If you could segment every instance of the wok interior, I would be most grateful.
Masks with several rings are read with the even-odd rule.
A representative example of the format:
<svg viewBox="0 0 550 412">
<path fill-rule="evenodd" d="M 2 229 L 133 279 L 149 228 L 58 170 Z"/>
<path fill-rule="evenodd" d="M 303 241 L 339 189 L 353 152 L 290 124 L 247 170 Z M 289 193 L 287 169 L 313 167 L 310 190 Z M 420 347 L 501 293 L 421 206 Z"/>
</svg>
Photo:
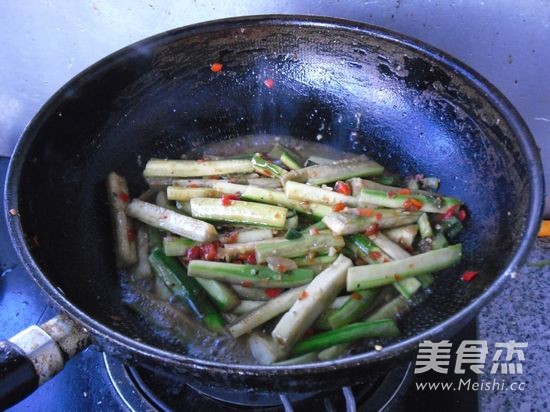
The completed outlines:
<svg viewBox="0 0 550 412">
<path fill-rule="evenodd" d="M 245 23 L 214 27 L 207 35 L 200 29 L 178 31 L 137 44 L 95 66 L 66 86 L 26 133 L 37 134 L 23 168 L 19 190 L 21 218 L 32 253 L 49 280 L 78 308 L 115 330 L 148 343 L 174 350 L 170 345 L 155 338 L 144 323 L 121 303 L 121 291 L 115 266 L 104 179 L 112 169 L 128 178 L 134 197 L 146 187 L 140 172 L 150 157 L 178 157 L 190 149 L 223 140 L 231 147 L 233 138 L 253 134 L 282 134 L 372 156 L 389 170 L 404 175 L 420 173 L 441 177 L 441 192 L 463 199 L 471 216 L 458 240 L 464 243 L 464 257 L 460 266 L 437 276 L 430 295 L 401 322 L 404 336 L 412 336 L 447 319 L 476 298 L 496 279 L 520 241 L 527 213 L 530 186 L 527 174 L 528 165 L 505 120 L 466 79 L 415 50 L 361 31 L 315 24 L 267 24 L 259 26 Z M 475 282 L 463 283 L 458 277 L 464 269 L 482 270 Z M 210 63 L 223 62 L 222 73 L 211 73 Z M 268 77 L 275 81 L 271 90 L 263 84 Z M 39 248 L 30 241 L 37 234 Z"/>
</svg>

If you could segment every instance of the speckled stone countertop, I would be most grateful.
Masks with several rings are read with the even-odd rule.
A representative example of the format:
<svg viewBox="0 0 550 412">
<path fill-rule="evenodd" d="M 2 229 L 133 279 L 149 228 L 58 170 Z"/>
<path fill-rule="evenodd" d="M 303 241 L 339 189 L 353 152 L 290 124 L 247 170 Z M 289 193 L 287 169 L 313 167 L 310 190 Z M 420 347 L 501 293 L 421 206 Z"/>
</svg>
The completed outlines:
<svg viewBox="0 0 550 412">
<path fill-rule="evenodd" d="M 480 411 L 546 411 L 550 409 L 550 396 L 549 392 L 550 374 L 550 266 L 536 267 L 531 264 L 550 259 L 550 240 L 538 240 L 529 255 L 517 278 L 510 280 L 506 289 L 482 310 L 478 318 L 479 339 L 488 341 L 489 352 L 486 365 L 491 366 L 495 342 L 507 342 L 511 340 L 528 343 L 528 347 L 524 350 L 523 375 L 505 375 L 501 373 L 481 375 L 483 380 L 495 379 L 499 382 L 525 382 L 525 390 L 508 390 L 480 391 L 479 396 Z"/>
</svg>

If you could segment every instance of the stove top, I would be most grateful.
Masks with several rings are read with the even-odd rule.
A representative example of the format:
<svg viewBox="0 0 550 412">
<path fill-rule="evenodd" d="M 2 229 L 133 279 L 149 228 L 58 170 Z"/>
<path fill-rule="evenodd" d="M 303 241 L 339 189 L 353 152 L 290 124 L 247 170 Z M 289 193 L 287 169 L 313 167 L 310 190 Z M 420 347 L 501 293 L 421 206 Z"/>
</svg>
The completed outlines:
<svg viewBox="0 0 550 412">
<path fill-rule="evenodd" d="M 476 411 L 478 400 L 474 391 L 415 391 L 413 383 L 415 379 L 430 382 L 458 379 L 458 375 L 450 374 L 425 373 L 417 376 L 412 374 L 413 365 L 409 361 L 388 370 L 378 372 L 368 384 L 346 387 L 338 391 L 299 395 L 282 394 L 268 397 L 255 394 L 234 392 L 230 390 L 212 393 L 206 388 L 194 388 L 181 381 L 171 381 L 159 377 L 147 370 L 129 367 L 99 352 L 97 348 L 91 346 L 71 360 L 62 372 L 41 387 L 33 394 L 9 410 L 13 412 L 64 410 L 156 411 L 186 410 L 216 412 L 221 411 L 336 411 L 410 411 L 439 410 L 444 406 L 447 411 Z M 0 338 L 8 338 L 30 325 L 44 322 L 56 314 L 46 298 L 21 266 L 9 240 L 3 218 L 0 223 Z M 472 322 L 451 341 L 457 342 L 477 337 L 477 322 Z M 4 180 L 8 159 L 0 157 L 0 179 Z"/>
</svg>

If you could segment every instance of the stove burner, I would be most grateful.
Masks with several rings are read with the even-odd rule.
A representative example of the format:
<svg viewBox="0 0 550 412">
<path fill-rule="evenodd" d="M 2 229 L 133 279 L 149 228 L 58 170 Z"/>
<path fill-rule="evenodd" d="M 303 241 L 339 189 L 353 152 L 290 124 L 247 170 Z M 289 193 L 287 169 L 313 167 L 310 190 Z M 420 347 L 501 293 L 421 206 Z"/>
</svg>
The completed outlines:
<svg viewBox="0 0 550 412">
<path fill-rule="evenodd" d="M 209 388 L 160 377 L 145 369 L 129 367 L 115 359 L 104 354 L 103 356 L 108 375 L 122 403 L 132 411 L 163 411 L 186 410 L 216 412 L 221 411 L 273 411 L 295 412 L 312 410 L 329 412 L 342 411 L 352 412 L 359 411 L 363 412 L 391 410 L 401 399 L 412 379 L 411 363 L 405 363 L 386 372 L 375 375 L 370 383 L 345 387 L 340 390 L 324 392 L 276 394 L 270 393 L 247 392 L 231 390 L 213 390 Z"/>
</svg>

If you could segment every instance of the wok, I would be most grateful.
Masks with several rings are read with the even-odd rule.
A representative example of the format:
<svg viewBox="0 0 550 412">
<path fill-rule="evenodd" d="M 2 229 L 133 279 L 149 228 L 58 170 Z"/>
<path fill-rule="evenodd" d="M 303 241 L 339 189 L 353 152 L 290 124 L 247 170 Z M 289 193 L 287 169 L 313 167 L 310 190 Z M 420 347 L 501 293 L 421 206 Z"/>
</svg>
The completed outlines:
<svg viewBox="0 0 550 412">
<path fill-rule="evenodd" d="M 139 42 L 110 55 L 75 77 L 52 97 L 28 125 L 10 161 L 5 197 L 8 225 L 15 248 L 29 273 L 56 305 L 72 321 L 65 331 L 80 331 L 80 336 L 62 349 L 64 359 L 86 344 L 86 336 L 103 350 L 130 364 L 138 364 L 194 382 L 205 382 L 214 387 L 268 391 L 309 391 L 332 388 L 369 379 L 369 368 L 380 367 L 415 349 L 421 340 L 448 337 L 471 319 L 519 268 L 535 236 L 541 216 L 543 193 L 543 176 L 538 150 L 524 122 L 508 101 L 482 77 L 453 58 L 425 44 L 376 27 L 348 21 L 314 17 L 280 16 L 259 16 L 209 22 L 170 31 Z M 104 181 L 106 175 L 113 170 L 127 177 L 134 196 L 146 187 L 140 171 L 150 157 L 174 157 L 211 142 L 228 141 L 241 135 L 286 134 L 305 140 L 316 140 L 342 150 L 366 153 L 391 171 L 406 175 L 421 173 L 441 177 L 441 192 L 463 199 L 470 217 L 460 238 L 465 252 L 460 266 L 437 275 L 432 293 L 401 322 L 403 335 L 377 352 L 365 347 L 365 352 L 329 362 L 283 367 L 230 364 L 191 358 L 151 333 L 145 322 L 123 305 L 115 266 Z M 29 377 L 30 364 L 12 343 L 3 342 L 3 376 L 11 376 L 10 392 L 4 395 L 14 401 L 17 381 L 30 390 L 49 376 Z M 459 274 L 470 267 L 482 272 L 472 283 L 461 282 Z M 209 66 L 216 61 L 224 64 L 221 73 L 213 73 Z M 263 83 L 266 79 L 275 81 L 270 89 Z"/>
</svg>

